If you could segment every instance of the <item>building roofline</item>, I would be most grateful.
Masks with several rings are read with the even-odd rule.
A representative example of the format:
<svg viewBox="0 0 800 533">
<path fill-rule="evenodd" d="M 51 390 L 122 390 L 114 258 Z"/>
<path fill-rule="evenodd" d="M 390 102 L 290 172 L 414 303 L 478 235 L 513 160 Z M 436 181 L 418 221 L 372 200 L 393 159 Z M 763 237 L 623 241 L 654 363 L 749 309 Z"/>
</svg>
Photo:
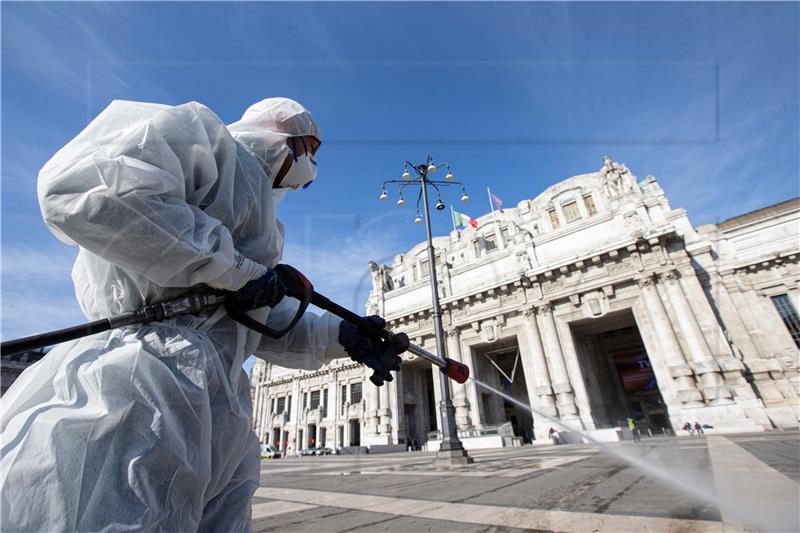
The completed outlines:
<svg viewBox="0 0 800 533">
<path fill-rule="evenodd" d="M 731 229 L 782 214 L 794 211 L 800 209 L 800 197 L 794 197 L 794 198 L 751 211 L 725 220 L 716 225 L 721 230 L 726 230 Z"/>
</svg>

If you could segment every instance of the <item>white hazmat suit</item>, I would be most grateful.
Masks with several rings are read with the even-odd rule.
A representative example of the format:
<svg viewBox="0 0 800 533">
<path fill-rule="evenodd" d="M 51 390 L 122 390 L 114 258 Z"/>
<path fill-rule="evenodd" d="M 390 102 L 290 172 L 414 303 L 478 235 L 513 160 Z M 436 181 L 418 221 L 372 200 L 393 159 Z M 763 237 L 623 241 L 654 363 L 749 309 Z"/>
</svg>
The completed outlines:
<svg viewBox="0 0 800 533">
<path fill-rule="evenodd" d="M 221 308 L 204 314 L 115 330 L 59 345 L 21 375 L 2 399 L 1 518 L 2 531 L 249 531 L 251 497 L 259 482 L 259 444 L 251 428 L 250 386 L 241 365 L 249 354 L 292 368 L 314 369 L 333 358 L 347 355 L 337 341 L 339 318 L 307 314 L 289 334 L 278 340 L 262 337 L 235 322 Z M 170 298 L 206 284 L 236 290 L 281 260 L 284 230 L 277 218 L 273 182 L 288 152 L 287 136 L 320 135 L 315 121 L 303 107 L 290 99 L 274 98 L 257 103 L 229 128 L 207 107 L 194 102 L 174 107 L 116 100 L 46 164 L 39 174 L 39 200 L 46 223 L 61 241 L 81 247 L 72 273 L 76 294 L 86 317 L 93 320 Z M 252 311 L 251 316 L 276 328 L 286 325 L 296 309 L 295 301 L 286 297 L 275 308 Z"/>
</svg>

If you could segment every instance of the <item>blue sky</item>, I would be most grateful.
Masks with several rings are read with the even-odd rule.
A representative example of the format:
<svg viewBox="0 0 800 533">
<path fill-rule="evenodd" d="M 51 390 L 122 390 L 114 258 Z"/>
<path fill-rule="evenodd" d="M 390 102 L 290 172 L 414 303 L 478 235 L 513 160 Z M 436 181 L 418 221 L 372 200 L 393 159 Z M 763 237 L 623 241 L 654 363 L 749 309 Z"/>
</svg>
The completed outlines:
<svg viewBox="0 0 800 533">
<path fill-rule="evenodd" d="M 600 169 L 604 153 L 626 164 L 637 176 L 656 175 L 674 206 L 686 208 L 695 225 L 717 221 L 798 195 L 799 6 L 795 3 L 771 4 L 721 3 L 699 4 L 640 3 L 540 4 L 416 3 L 180 4 L 125 3 L 42 4 L 2 2 L 2 338 L 7 339 L 83 322 L 72 292 L 70 269 L 76 250 L 60 244 L 42 224 L 35 193 L 37 170 L 114 98 L 176 104 L 196 100 L 210 106 L 226 123 L 236 120 L 247 106 L 267 96 L 290 96 L 304 103 L 318 118 L 323 134 L 318 181 L 307 191 L 290 195 L 280 208 L 287 230 L 286 260 L 306 271 L 319 290 L 353 309 L 361 309 L 369 289 L 367 260 L 389 261 L 424 238 L 424 228 L 413 224 L 414 207 L 377 202 L 381 180 L 400 177 L 403 160 L 446 159 L 474 197 L 462 210 L 474 218 L 488 211 L 487 185 L 510 206 L 571 175 Z M 447 211 L 433 215 L 434 233 L 445 234 L 451 229 Z M 457 203 L 458 190 L 445 199 Z"/>
</svg>

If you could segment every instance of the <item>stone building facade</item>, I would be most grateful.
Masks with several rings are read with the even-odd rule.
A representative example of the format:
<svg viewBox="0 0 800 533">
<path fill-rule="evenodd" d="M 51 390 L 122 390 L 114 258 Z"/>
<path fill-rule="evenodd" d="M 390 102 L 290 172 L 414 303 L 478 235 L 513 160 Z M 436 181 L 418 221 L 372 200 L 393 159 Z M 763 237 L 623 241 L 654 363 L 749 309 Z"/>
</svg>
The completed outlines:
<svg viewBox="0 0 800 533">
<path fill-rule="evenodd" d="M 42 349 L 36 349 L 13 355 L 3 355 L 0 359 L 0 396 L 4 394 L 25 369 L 42 359 L 46 355 L 48 350 Z"/>
<path fill-rule="evenodd" d="M 570 426 L 607 437 L 629 417 L 656 431 L 666 428 L 678 431 L 686 421 L 709 424 L 721 431 L 756 431 L 798 426 L 800 379 L 798 364 L 800 288 L 800 199 L 794 199 L 721 222 L 693 228 L 684 209 L 671 207 L 661 187 L 651 175 L 640 181 L 624 165 L 606 158 L 600 171 L 574 176 L 552 186 L 533 199 L 477 219 L 480 225 L 434 239 L 448 356 L 468 364 L 474 377 L 531 405 L 539 413 L 532 415 L 472 382 L 451 385 L 458 426 L 465 436 L 486 434 L 508 425 L 524 441 L 544 439 L 551 424 L 539 414 L 557 417 Z M 314 372 L 290 371 L 259 363 L 253 371 L 254 425 L 261 440 L 299 449 L 310 445 L 345 446 L 385 446 L 423 443 L 436 438 L 441 394 L 435 368 L 406 354 L 404 367 L 392 383 L 379 389 L 371 385 L 363 368 L 343 359 Z M 406 332 L 413 342 L 435 353 L 426 245 L 422 242 L 387 265 L 370 264 L 373 284 L 366 311 L 383 315 L 392 329 Z"/>
</svg>

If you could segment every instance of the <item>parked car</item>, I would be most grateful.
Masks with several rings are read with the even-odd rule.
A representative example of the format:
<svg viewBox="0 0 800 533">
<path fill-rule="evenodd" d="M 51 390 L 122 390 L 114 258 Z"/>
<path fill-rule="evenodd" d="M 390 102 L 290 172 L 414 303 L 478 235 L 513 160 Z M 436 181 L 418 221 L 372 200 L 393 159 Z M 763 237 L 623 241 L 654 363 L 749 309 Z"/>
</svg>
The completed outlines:
<svg viewBox="0 0 800 533">
<path fill-rule="evenodd" d="M 261 459 L 267 458 L 271 459 L 276 458 L 280 458 L 281 454 L 280 450 L 273 444 L 266 444 L 261 447 Z"/>
<path fill-rule="evenodd" d="M 332 450 L 330 448 L 324 447 L 320 447 L 316 448 L 316 455 L 330 455 L 332 454 Z"/>
<path fill-rule="evenodd" d="M 299 450 L 298 455 L 301 456 L 305 456 L 316 455 L 316 448 L 314 447 L 308 447 L 310 448 L 306 448 Z"/>
</svg>

